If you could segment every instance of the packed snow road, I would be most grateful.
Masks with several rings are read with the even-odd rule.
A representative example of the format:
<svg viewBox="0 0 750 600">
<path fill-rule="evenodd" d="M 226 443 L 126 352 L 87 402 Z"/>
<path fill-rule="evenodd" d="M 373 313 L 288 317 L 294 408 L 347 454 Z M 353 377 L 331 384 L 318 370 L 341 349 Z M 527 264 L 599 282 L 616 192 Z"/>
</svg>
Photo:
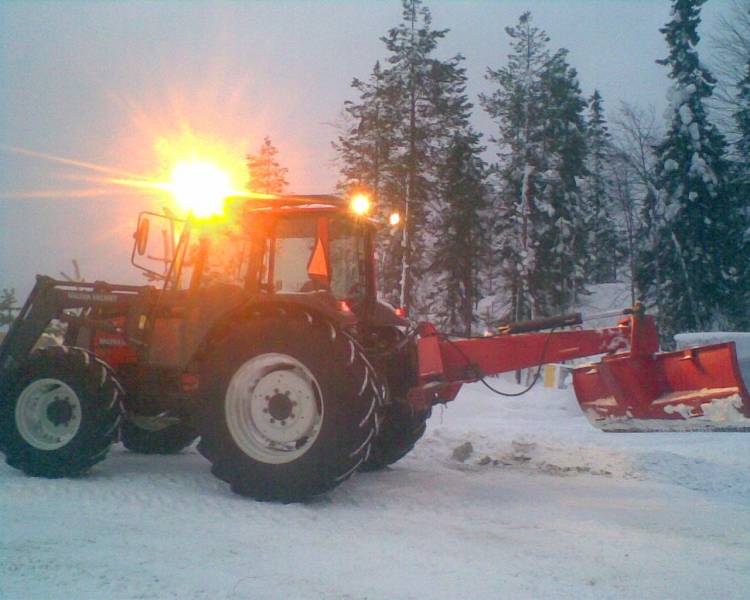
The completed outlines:
<svg viewBox="0 0 750 600">
<path fill-rule="evenodd" d="M 590 427 L 567 390 L 538 389 L 518 399 L 498 399 L 479 385 L 467 386 L 453 405 L 435 411 L 427 434 L 412 454 L 387 471 L 357 476 L 327 496 L 305 504 L 287 505 L 260 503 L 231 494 L 227 486 L 210 475 L 207 463 L 193 450 L 171 457 L 138 456 L 118 447 L 89 476 L 78 480 L 32 479 L 6 466 L 0 467 L 0 596 L 3 600 L 106 599 L 345 599 L 350 600 L 546 598 L 746 598 L 750 587 L 750 435 L 723 433 L 604 434 Z"/>
</svg>

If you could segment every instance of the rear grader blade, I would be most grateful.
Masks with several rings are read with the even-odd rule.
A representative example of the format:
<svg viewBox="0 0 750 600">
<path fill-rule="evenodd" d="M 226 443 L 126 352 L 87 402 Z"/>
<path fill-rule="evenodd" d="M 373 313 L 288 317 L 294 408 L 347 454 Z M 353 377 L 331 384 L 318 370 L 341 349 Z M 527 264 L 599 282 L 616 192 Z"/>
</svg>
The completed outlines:
<svg viewBox="0 0 750 600">
<path fill-rule="evenodd" d="M 580 313 L 505 325 L 499 335 L 477 339 L 447 339 L 428 324 L 423 324 L 419 344 L 419 385 L 410 392 L 410 399 L 416 408 L 454 399 L 462 383 L 481 380 L 484 376 L 589 356 L 604 355 L 601 361 L 573 369 L 573 384 L 579 404 L 593 426 L 606 431 L 750 431 L 750 397 L 742 379 L 733 342 L 690 348 L 672 352 L 659 352 L 657 332 L 653 318 L 644 314 L 641 305 L 618 313 L 627 316 L 615 327 L 596 330 L 579 329 L 542 333 L 542 329 L 575 326 L 583 322 Z"/>
<path fill-rule="evenodd" d="M 573 382 L 578 402 L 592 425 L 605 431 L 750 431 L 750 397 L 740 375 L 734 343 L 730 342 L 670 352 L 640 355 L 629 352 L 605 357 L 598 363 L 574 369 Z"/>
</svg>

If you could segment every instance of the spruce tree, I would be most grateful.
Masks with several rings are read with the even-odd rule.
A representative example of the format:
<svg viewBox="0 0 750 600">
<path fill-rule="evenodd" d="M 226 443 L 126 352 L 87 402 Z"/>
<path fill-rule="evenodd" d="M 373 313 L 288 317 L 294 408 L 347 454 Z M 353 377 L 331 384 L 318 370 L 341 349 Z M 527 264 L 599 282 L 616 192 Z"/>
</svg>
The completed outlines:
<svg viewBox="0 0 750 600">
<path fill-rule="evenodd" d="M 403 187 L 399 164 L 399 139 L 398 134 L 401 117 L 397 110 L 398 89 L 387 85 L 379 60 L 375 65 L 368 81 L 354 79 L 351 85 L 358 93 L 358 101 L 346 101 L 344 108 L 348 123 L 334 146 L 339 158 L 343 179 L 339 187 L 345 192 L 364 190 L 370 193 L 381 217 L 385 218 L 394 211 L 402 210 Z M 398 304 L 399 298 L 400 265 L 402 255 L 401 232 L 398 228 L 378 236 L 378 288 L 388 301 Z"/>
<path fill-rule="evenodd" d="M 588 101 L 586 136 L 588 150 L 587 165 L 588 171 L 583 192 L 584 222 L 587 230 L 586 247 L 588 256 L 587 265 L 587 281 L 591 283 L 615 282 L 618 259 L 618 250 L 615 209 L 611 202 L 612 176 L 610 168 L 613 158 L 611 137 L 604 116 L 603 99 L 596 89 Z"/>
<path fill-rule="evenodd" d="M 748 61 L 744 76 L 737 85 L 737 103 L 738 107 L 734 114 L 734 118 L 736 123 L 739 135 L 736 145 L 736 153 L 741 170 L 746 177 L 750 178 L 750 61 Z"/>
<path fill-rule="evenodd" d="M 741 247 L 741 229 L 728 184 L 728 164 L 725 158 L 725 140 L 708 118 L 706 102 L 711 96 L 716 81 L 700 62 L 697 50 L 700 7 L 706 0 L 674 0 L 670 20 L 662 30 L 669 47 L 669 57 L 658 62 L 670 68 L 670 123 L 665 139 L 657 146 L 656 185 L 657 194 L 649 211 L 650 239 L 640 276 L 641 288 L 646 291 L 648 299 L 658 305 L 660 326 L 664 344 L 671 345 L 673 333 L 732 327 L 741 310 L 736 291 L 740 282 L 737 249 Z"/>
<path fill-rule="evenodd" d="M 479 144 L 480 136 L 467 125 L 467 129 L 454 133 L 438 173 L 440 194 L 444 201 L 444 209 L 437 214 L 432 229 L 434 237 L 431 271 L 434 275 L 431 295 L 431 316 L 443 330 L 470 336 L 475 319 L 475 310 L 482 291 L 480 280 L 487 236 L 486 223 L 488 208 L 487 167 L 480 155 L 485 149 Z"/>
<path fill-rule="evenodd" d="M 586 103 L 581 94 L 576 70 L 567 63 L 567 49 L 557 51 L 543 73 L 544 113 L 545 132 L 544 143 L 547 161 L 546 170 L 541 179 L 539 198 L 542 226 L 538 232 L 538 268 L 535 274 L 538 308 L 542 313 L 568 311 L 577 303 L 579 295 L 584 291 L 585 267 L 589 251 L 586 244 L 588 234 L 582 202 L 582 197 L 578 182 L 586 176 L 586 148 L 584 110 Z"/>
<path fill-rule="evenodd" d="M 536 268 L 535 244 L 533 236 L 536 194 L 540 175 L 544 170 L 543 139 L 541 109 L 544 100 L 541 81 L 542 74 L 550 59 L 548 34 L 531 25 L 531 16 L 529 12 L 522 14 L 516 27 L 506 27 L 505 32 L 511 39 L 512 51 L 505 66 L 495 69 L 488 68 L 486 79 L 497 86 L 491 95 L 480 94 L 480 104 L 497 124 L 498 130 L 492 139 L 498 146 L 496 175 L 500 192 L 494 207 L 497 215 L 491 235 L 492 249 L 500 264 L 500 276 L 504 282 L 509 300 L 509 319 L 518 320 L 533 317 L 531 278 Z"/>
<path fill-rule="evenodd" d="M 398 242 L 394 236 L 379 247 L 381 290 L 386 299 L 416 314 L 422 308 L 425 292 L 415 288 L 429 288 L 426 273 L 426 240 L 431 211 L 441 210 L 437 189 L 437 169 L 451 135 L 464 123 L 467 108 L 464 93 L 466 82 L 461 55 L 444 60 L 435 57 L 437 46 L 448 30 L 433 30 L 430 10 L 419 0 L 402 0 L 402 22 L 381 38 L 388 52 L 381 71 L 375 72 L 366 86 L 355 80 L 354 86 L 360 93 L 360 103 L 349 105 L 347 112 L 354 122 L 339 139 L 339 155 L 343 162 L 344 188 L 366 183 L 368 164 L 362 164 L 363 170 L 358 170 L 357 157 L 364 154 L 348 151 L 378 139 L 385 142 L 388 151 L 376 155 L 385 161 L 378 164 L 377 172 L 386 175 L 386 183 L 377 185 L 380 207 L 396 208 L 401 212 L 403 224 Z M 371 126 L 366 126 L 366 115 L 372 115 L 377 106 L 384 117 Z M 377 134 L 372 127 L 381 128 Z"/>
<path fill-rule="evenodd" d="M 576 72 L 567 62 L 567 51 L 561 50 L 551 54 L 547 46 L 550 39 L 546 33 L 531 25 L 531 13 L 524 13 L 515 27 L 507 28 L 512 50 L 506 66 L 496 70 L 488 69 L 487 79 L 497 84 L 494 94 L 479 96 L 483 107 L 497 123 L 498 169 L 501 190 L 497 208 L 501 215 L 493 235 L 502 266 L 510 308 L 508 317 L 516 320 L 568 309 L 583 289 L 585 240 L 581 211 L 581 196 L 577 181 L 585 175 L 586 140 L 583 113 L 585 102 L 581 96 Z"/>
<path fill-rule="evenodd" d="M 745 77 L 737 84 L 737 109 L 734 116 L 739 136 L 735 145 L 735 161 L 732 191 L 735 202 L 736 213 L 743 223 L 744 233 L 741 240 L 743 244 L 737 254 L 746 257 L 750 254 L 750 61 L 748 61 Z M 737 326 L 745 331 L 750 325 L 750 261 L 740 261 L 737 266 L 739 273 L 739 283 L 737 293 L 742 299 L 742 304 L 738 312 Z"/>
<path fill-rule="evenodd" d="M 387 80 L 397 91 L 398 107 L 403 117 L 399 130 L 401 146 L 399 159 L 401 179 L 403 183 L 403 228 L 399 304 L 411 310 L 421 300 L 414 295 L 415 284 L 422 277 L 424 266 L 425 236 L 429 215 L 429 203 L 435 196 L 435 168 L 439 161 L 446 137 L 456 126 L 460 126 L 463 115 L 462 96 L 465 86 L 465 78 L 460 65 L 464 58 L 458 55 L 443 61 L 434 57 L 439 42 L 449 30 L 433 30 L 430 10 L 419 0 L 403 0 L 402 23 L 389 31 L 383 40 L 390 54 L 388 58 Z"/>
<path fill-rule="evenodd" d="M 276 158 L 278 151 L 267 135 L 257 154 L 247 154 L 246 161 L 248 172 L 248 179 L 247 188 L 254 192 L 270 194 L 278 194 L 283 193 L 288 184 L 286 177 L 288 169 L 280 165 Z"/>
</svg>

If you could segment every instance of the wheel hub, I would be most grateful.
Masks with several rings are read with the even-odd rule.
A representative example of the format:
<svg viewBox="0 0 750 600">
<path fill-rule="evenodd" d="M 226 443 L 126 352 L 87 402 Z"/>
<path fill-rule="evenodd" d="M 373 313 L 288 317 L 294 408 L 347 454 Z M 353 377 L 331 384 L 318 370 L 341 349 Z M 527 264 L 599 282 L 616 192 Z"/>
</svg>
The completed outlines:
<svg viewBox="0 0 750 600">
<path fill-rule="evenodd" d="M 56 450 L 68 444 L 79 431 L 82 421 L 82 408 L 80 399 L 74 390 L 63 381 L 51 378 L 33 380 L 21 392 L 16 403 L 15 416 L 17 429 L 22 438 L 34 448 L 47 451 Z"/>
<path fill-rule="evenodd" d="M 46 410 L 46 417 L 55 427 L 69 423 L 73 416 L 73 407 L 64 397 L 55 396 L 53 401 L 48 406 Z"/>
<path fill-rule="evenodd" d="M 289 393 L 288 391 L 284 393 L 276 393 L 272 396 L 267 396 L 268 406 L 268 412 L 274 419 L 282 421 L 287 419 L 293 416 L 292 410 L 293 406 L 293 402 L 289 397 Z"/>
<path fill-rule="evenodd" d="M 225 399 L 227 425 L 234 440 L 243 451 L 254 459 L 273 464 L 288 463 L 304 454 L 311 446 L 319 433 L 323 417 L 323 409 L 318 383 L 308 369 L 297 359 L 284 354 L 270 353 L 252 358 L 242 365 L 230 380 Z"/>
</svg>

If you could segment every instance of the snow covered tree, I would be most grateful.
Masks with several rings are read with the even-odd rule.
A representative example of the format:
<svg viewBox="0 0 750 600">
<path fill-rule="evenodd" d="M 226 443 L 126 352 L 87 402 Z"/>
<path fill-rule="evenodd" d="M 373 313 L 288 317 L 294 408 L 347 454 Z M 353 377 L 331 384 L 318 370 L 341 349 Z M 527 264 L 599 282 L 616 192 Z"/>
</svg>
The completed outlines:
<svg viewBox="0 0 750 600">
<path fill-rule="evenodd" d="M 604 116 L 603 101 L 599 91 L 595 90 L 588 102 L 586 137 L 588 149 L 587 165 L 588 171 L 583 192 L 584 211 L 583 216 L 586 232 L 586 247 L 588 252 L 587 271 L 587 281 L 591 283 L 615 282 L 619 255 L 615 209 L 611 200 L 613 174 L 611 168 L 613 158 L 611 137 Z"/>
<path fill-rule="evenodd" d="M 750 180 L 750 58 L 746 66 L 746 71 L 744 76 L 739 82 L 737 86 L 737 109 L 734 114 L 734 118 L 737 125 L 739 136 L 736 145 L 736 153 L 740 164 Z"/>
<path fill-rule="evenodd" d="M 706 0 L 673 0 L 671 19 L 662 30 L 669 47 L 669 57 L 658 62 L 669 67 L 672 84 L 669 94 L 671 120 L 665 139 L 657 146 L 656 185 L 657 194 L 650 212 L 650 237 L 639 275 L 641 286 L 650 301 L 657 304 L 663 343 L 670 344 L 673 333 L 731 327 L 742 310 L 737 291 L 741 284 L 738 260 L 747 261 L 736 253 L 741 246 L 741 222 L 728 183 L 728 164 L 725 158 L 725 140 L 707 116 L 706 101 L 711 96 L 715 81 L 709 71 L 701 64 L 696 47 L 699 41 L 697 30 L 700 19 L 700 7 Z"/>
<path fill-rule="evenodd" d="M 724 4 L 728 9 L 727 13 L 719 17 L 717 26 L 713 28 L 710 38 L 712 48 L 711 67 L 718 80 L 713 93 L 712 108 L 717 108 L 716 115 L 720 120 L 718 125 L 734 143 L 738 133 L 735 127 L 737 122 L 732 117 L 741 106 L 739 82 L 743 79 L 748 61 L 750 61 L 750 0 L 733 0 Z"/>
<path fill-rule="evenodd" d="M 465 94 L 466 79 L 460 54 L 443 61 L 435 57 L 437 46 L 448 30 L 433 30 L 430 10 L 419 0 L 403 0 L 402 22 L 382 38 L 388 52 L 384 68 L 375 70 L 367 85 L 355 80 L 354 87 L 360 92 L 360 102 L 347 105 L 347 112 L 354 122 L 338 140 L 339 155 L 343 163 L 344 187 L 375 183 L 381 208 L 399 209 L 404 219 L 398 243 L 392 238 L 379 247 L 381 290 L 386 299 L 413 312 L 421 307 L 424 295 L 415 289 L 419 281 L 424 281 L 426 238 L 431 210 L 438 210 L 440 201 L 437 195 L 436 171 L 452 133 L 464 123 L 466 107 Z M 376 139 L 383 143 L 374 155 L 371 151 Z M 386 177 L 376 183 L 373 176 L 375 172 Z M 373 171 L 373 155 L 378 156 L 377 170 Z"/>
<path fill-rule="evenodd" d="M 577 181 L 585 175 L 586 140 L 583 113 L 585 102 L 581 96 L 576 73 L 567 62 L 565 49 L 550 54 L 548 34 L 531 25 L 531 13 L 523 13 L 516 26 L 506 28 L 512 50 L 506 65 L 496 70 L 488 69 L 486 78 L 498 86 L 491 95 L 480 95 L 480 102 L 489 115 L 496 121 L 498 128 L 494 141 L 498 144 L 499 197 L 496 209 L 499 213 L 498 226 L 493 233 L 493 243 L 502 262 L 501 268 L 510 305 L 508 317 L 517 320 L 566 309 L 574 302 L 583 285 L 583 254 L 585 242 L 581 224 L 581 199 Z"/>
<path fill-rule="evenodd" d="M 272 143 L 269 136 L 266 136 L 257 154 L 247 154 L 246 159 L 248 171 L 248 179 L 247 188 L 254 192 L 270 194 L 283 193 L 288 184 L 286 180 L 287 168 L 281 166 L 276 157 L 278 150 Z"/>
<path fill-rule="evenodd" d="M 399 129 L 401 117 L 397 110 L 398 89 L 388 85 L 378 60 L 368 81 L 354 79 L 351 85 L 359 94 L 358 101 L 347 101 L 344 107 L 347 123 L 334 146 L 338 154 L 343 178 L 339 188 L 346 192 L 362 189 L 367 190 L 372 196 L 375 205 L 383 217 L 402 208 L 404 194 L 402 174 L 398 159 L 400 154 Z M 402 231 L 395 229 L 389 233 L 385 233 L 378 238 L 378 264 L 379 288 L 390 302 L 398 305 L 399 297 L 400 267 L 402 255 Z"/>
<path fill-rule="evenodd" d="M 500 261 L 500 273 L 510 300 L 509 317 L 516 320 L 532 317 L 531 286 L 531 275 L 537 267 L 533 234 L 535 210 L 534 202 L 539 174 L 543 169 L 544 158 L 541 107 L 543 103 L 541 75 L 550 59 L 548 34 L 531 25 L 531 13 L 524 13 L 515 27 L 506 27 L 505 32 L 511 39 L 512 51 L 505 66 L 495 70 L 488 67 L 486 79 L 498 86 L 491 95 L 480 94 L 480 104 L 497 124 L 498 130 L 492 140 L 498 144 L 498 160 L 497 173 L 499 194 L 495 208 L 497 215 L 491 235 L 493 251 Z"/>
<path fill-rule="evenodd" d="M 613 197 L 618 209 L 619 225 L 622 230 L 620 237 L 624 244 L 625 260 L 630 287 L 630 299 L 632 304 L 643 295 L 637 285 L 638 262 L 643 256 L 643 247 L 642 240 L 647 238 L 651 230 L 650 221 L 656 196 L 656 157 L 654 151 L 660 138 L 656 117 L 653 108 L 645 110 L 633 105 L 623 104 L 614 122 L 613 152 L 611 156 L 612 190 Z"/>
<path fill-rule="evenodd" d="M 576 71 L 567 63 L 567 50 L 561 49 L 555 53 L 543 75 L 543 92 L 546 102 L 544 113 L 545 132 L 544 145 L 547 158 L 546 170 L 542 176 L 538 202 L 542 208 L 542 227 L 536 232 L 539 236 L 537 253 L 538 265 L 535 284 L 539 311 L 545 313 L 569 310 L 577 302 L 579 294 L 584 291 L 585 267 L 589 252 L 586 244 L 588 235 L 579 183 L 587 174 L 585 162 L 587 150 L 586 145 L 584 111 L 586 103 L 581 94 Z"/>
<path fill-rule="evenodd" d="M 486 165 L 481 157 L 484 148 L 479 144 L 480 136 L 467 126 L 466 130 L 457 132 L 449 144 L 446 157 L 439 170 L 439 192 L 444 201 L 444 208 L 435 215 L 435 221 L 431 230 L 434 235 L 432 261 L 430 272 L 436 274 L 432 288 L 430 313 L 442 330 L 470 335 L 475 318 L 475 309 L 481 293 L 480 277 L 482 260 L 485 255 L 486 223 L 489 203 L 486 179 Z"/>
<path fill-rule="evenodd" d="M 398 108 L 403 116 L 399 129 L 401 147 L 399 161 L 404 193 L 402 208 L 403 229 L 399 304 L 411 310 L 420 301 L 414 297 L 414 288 L 422 273 L 430 201 L 435 198 L 435 171 L 447 138 L 454 128 L 461 125 L 464 115 L 465 74 L 461 64 L 463 57 L 458 55 L 446 60 L 438 60 L 434 55 L 439 41 L 446 35 L 447 30 L 433 30 L 430 10 L 419 0 L 403 0 L 403 20 L 400 25 L 390 30 L 383 40 L 389 53 L 387 75 L 390 84 L 398 90 Z"/>
<path fill-rule="evenodd" d="M 737 254 L 747 257 L 750 252 L 750 58 L 746 67 L 746 74 L 737 85 L 737 109 L 733 116 L 737 126 L 738 138 L 735 146 L 734 159 L 733 195 L 736 203 L 736 211 L 740 218 L 744 218 L 743 226 L 744 232 L 741 240 L 743 245 Z M 738 293 L 742 294 L 745 310 L 740 312 L 746 316 L 739 319 L 737 325 L 743 329 L 750 327 L 750 261 L 741 262 L 736 266 L 740 271 L 740 284 Z"/>
</svg>

